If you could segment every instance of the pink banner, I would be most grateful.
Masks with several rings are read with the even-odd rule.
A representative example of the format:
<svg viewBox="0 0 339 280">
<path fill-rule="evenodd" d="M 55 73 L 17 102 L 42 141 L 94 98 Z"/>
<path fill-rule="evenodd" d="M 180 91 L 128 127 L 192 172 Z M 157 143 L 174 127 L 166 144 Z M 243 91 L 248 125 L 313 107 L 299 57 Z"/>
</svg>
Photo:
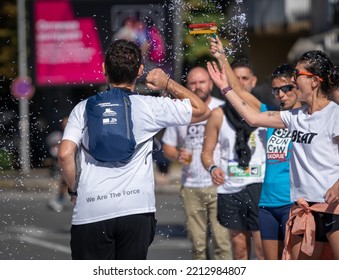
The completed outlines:
<svg viewBox="0 0 339 280">
<path fill-rule="evenodd" d="M 36 61 L 36 82 L 38 86 L 55 85 L 77 85 L 98 84 L 105 83 L 105 78 L 102 72 L 102 65 L 104 55 L 101 46 L 100 41 L 95 22 L 92 18 L 76 18 L 70 1 L 63 0 L 57 1 L 36 1 L 34 5 L 35 15 L 35 39 Z"/>
</svg>

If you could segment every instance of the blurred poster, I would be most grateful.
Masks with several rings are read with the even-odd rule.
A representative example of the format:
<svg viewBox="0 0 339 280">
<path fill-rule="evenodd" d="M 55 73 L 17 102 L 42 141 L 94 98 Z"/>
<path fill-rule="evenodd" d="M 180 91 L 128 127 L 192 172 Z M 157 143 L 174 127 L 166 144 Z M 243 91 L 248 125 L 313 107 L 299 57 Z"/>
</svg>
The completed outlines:
<svg viewBox="0 0 339 280">
<path fill-rule="evenodd" d="M 35 39 L 36 79 L 37 86 L 56 85 L 76 85 L 98 83 L 104 83 L 105 79 L 102 73 L 103 53 L 99 36 L 94 19 L 90 17 L 76 17 L 70 1 L 36 1 L 34 4 L 35 18 L 34 16 Z"/>
<path fill-rule="evenodd" d="M 34 44 L 35 54 L 34 58 L 35 70 L 34 80 L 37 86 L 52 86 L 105 84 L 105 79 L 102 73 L 102 66 L 105 50 L 113 40 L 123 38 L 134 42 L 142 49 L 145 68 L 144 75 L 137 81 L 142 85 L 147 72 L 155 67 L 160 66 L 171 75 L 173 58 L 172 49 L 168 47 L 171 43 L 169 34 L 172 28 L 163 1 L 151 1 L 152 3 L 137 4 L 133 1 L 126 0 L 123 5 L 101 0 L 94 1 L 76 0 L 39 0 L 31 2 L 34 15 L 33 22 L 35 32 L 34 41 L 30 42 Z"/>
<path fill-rule="evenodd" d="M 158 66 L 162 68 L 168 73 L 170 73 L 170 63 L 167 57 L 168 51 L 166 41 L 165 32 L 166 17 L 164 14 L 164 8 L 159 5 L 114 5 L 111 9 L 111 18 L 113 35 L 112 40 L 121 39 L 129 40 L 135 42 L 141 49 L 143 53 L 143 62 L 145 66 L 144 74 L 138 81 L 142 82 L 148 71 Z"/>
<path fill-rule="evenodd" d="M 158 6 L 142 5 L 116 5 L 112 7 L 112 26 L 114 34 L 112 39 L 125 39 L 133 41 L 143 50 L 145 62 L 150 62 L 156 64 L 165 64 L 166 52 L 163 21 L 164 17 L 162 7 Z"/>
</svg>

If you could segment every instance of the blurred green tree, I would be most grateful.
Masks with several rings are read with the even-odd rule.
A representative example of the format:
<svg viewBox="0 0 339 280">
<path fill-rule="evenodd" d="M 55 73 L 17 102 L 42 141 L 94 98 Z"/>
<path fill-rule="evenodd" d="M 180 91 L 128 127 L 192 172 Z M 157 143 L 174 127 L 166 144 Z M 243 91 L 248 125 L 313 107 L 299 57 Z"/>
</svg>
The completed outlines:
<svg viewBox="0 0 339 280">
<path fill-rule="evenodd" d="M 218 28 L 217 34 L 221 39 L 224 36 L 220 36 L 221 28 L 227 20 L 225 13 L 227 9 L 227 5 L 219 3 L 222 1 L 194 0 L 186 0 L 184 11 L 184 21 L 185 21 L 183 34 L 184 54 L 184 68 L 190 68 L 196 66 L 205 66 L 207 61 L 211 60 L 211 56 L 209 52 L 209 39 L 213 34 L 199 35 L 189 34 L 189 29 L 188 27 L 190 24 L 215 22 Z M 222 39 L 224 46 L 228 46 L 228 42 L 226 39 Z"/>
</svg>

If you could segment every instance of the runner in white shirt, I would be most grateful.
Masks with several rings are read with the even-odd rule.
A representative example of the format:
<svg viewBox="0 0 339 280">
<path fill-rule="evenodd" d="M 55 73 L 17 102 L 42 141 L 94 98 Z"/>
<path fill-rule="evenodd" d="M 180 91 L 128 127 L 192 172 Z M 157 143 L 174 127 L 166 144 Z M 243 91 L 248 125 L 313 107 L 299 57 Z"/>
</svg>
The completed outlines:
<svg viewBox="0 0 339 280">
<path fill-rule="evenodd" d="M 202 157 L 204 166 L 210 173 L 213 183 L 218 186 L 218 220 L 225 227 L 229 229 L 232 243 L 232 247 L 234 259 L 239 259 L 246 260 L 250 259 L 252 250 L 257 259 L 262 259 L 264 258 L 259 227 L 258 205 L 266 166 L 265 161 L 265 144 L 266 128 L 262 128 L 258 129 L 248 126 L 234 109 L 230 103 L 227 101 L 223 107 L 213 110 L 206 126 Z M 247 58 L 240 58 L 233 61 L 231 67 L 235 74 L 235 78 L 248 92 L 252 92 L 256 82 L 252 66 Z M 214 155 L 220 151 L 221 153 L 221 160 L 215 160 Z"/>
<path fill-rule="evenodd" d="M 156 222 L 154 214 L 155 208 L 154 180 L 151 155 L 153 144 L 153 136 L 164 127 L 182 125 L 203 121 L 209 116 L 209 108 L 194 94 L 171 79 L 160 69 L 154 69 L 146 76 L 146 85 L 152 90 L 167 90 L 175 99 L 136 95 L 130 95 L 132 113 L 133 131 L 136 142 L 136 149 L 132 158 L 127 164 L 107 163 L 98 162 L 80 147 L 82 141 L 85 147 L 88 142 L 88 135 L 84 129 L 86 125 L 85 114 L 85 107 L 87 100 L 80 102 L 71 113 L 64 133 L 59 152 L 59 160 L 63 175 L 68 185 L 72 201 L 75 205 L 72 220 L 71 239 L 72 259 L 146 259 L 148 248 L 154 238 Z M 141 75 L 143 70 L 141 50 L 133 43 L 125 40 L 117 40 L 112 43 L 106 53 L 104 72 L 111 87 L 124 88 L 134 91 L 136 79 Z M 79 163 L 76 167 L 76 156 L 78 152 Z M 77 178 L 77 170 L 81 175 Z"/>
<path fill-rule="evenodd" d="M 192 243 L 193 259 L 233 259 L 228 230 L 222 226 L 217 220 L 217 195 L 209 174 L 204 168 L 201 161 L 202 143 L 203 143 L 206 121 L 187 126 L 173 127 L 167 128 L 163 137 L 163 147 L 165 155 L 172 161 L 178 161 L 182 163 L 181 190 L 181 197 L 186 217 L 186 224 L 188 235 Z M 212 96 L 213 83 L 206 69 L 202 67 L 194 67 L 188 73 L 187 78 L 186 87 L 191 90 L 205 102 L 211 110 L 225 103 L 224 101 Z M 209 252 L 208 240 L 210 227 L 213 246 L 213 251 Z M 190 159 L 188 162 L 185 153 L 188 148 L 191 152 Z"/>
<path fill-rule="evenodd" d="M 315 234 L 308 236 L 309 230 L 297 228 L 299 234 L 292 234 L 286 240 L 285 249 L 292 259 L 321 259 L 322 249 L 327 241 L 330 245 L 334 258 L 339 260 L 339 182 L 338 178 L 339 170 L 339 106 L 329 99 L 334 87 L 338 87 L 339 79 L 338 71 L 326 54 L 320 51 L 308 51 L 299 58 L 292 80 L 300 90 L 298 100 L 305 103 L 301 108 L 278 112 L 269 111 L 264 113 L 258 113 L 249 106 L 235 93 L 229 84 L 223 65 L 220 70 L 215 63 L 208 63 L 208 70 L 216 85 L 222 90 L 223 94 L 250 125 L 280 128 L 288 128 L 292 135 L 293 147 L 291 157 L 291 199 L 299 204 L 291 213 L 291 219 L 288 223 L 290 228 L 296 227 L 305 222 L 296 223 L 294 219 L 301 218 L 301 214 L 294 216 L 295 211 L 302 211 L 306 223 L 314 219 L 306 218 L 309 212 L 304 209 L 311 210 L 316 224 L 308 224 L 307 229 L 315 230 Z"/>
</svg>

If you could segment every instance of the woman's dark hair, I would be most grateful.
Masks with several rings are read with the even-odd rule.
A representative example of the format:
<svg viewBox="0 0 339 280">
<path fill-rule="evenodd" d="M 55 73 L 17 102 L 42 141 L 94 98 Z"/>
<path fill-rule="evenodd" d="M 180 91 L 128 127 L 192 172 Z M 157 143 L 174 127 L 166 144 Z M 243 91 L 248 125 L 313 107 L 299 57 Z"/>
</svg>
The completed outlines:
<svg viewBox="0 0 339 280">
<path fill-rule="evenodd" d="M 105 62 L 105 66 L 106 74 L 109 78 L 109 82 L 119 84 L 132 84 L 137 77 L 140 65 L 142 64 L 142 56 L 140 48 L 134 43 L 123 39 L 113 41 L 106 51 Z"/>
<path fill-rule="evenodd" d="M 279 65 L 273 72 L 271 76 L 271 81 L 276 78 L 284 77 L 285 78 L 292 78 L 294 69 L 295 69 L 295 65 L 288 63 L 284 63 L 286 64 Z"/>
<path fill-rule="evenodd" d="M 327 95 L 335 88 L 339 86 L 339 77 L 338 68 L 334 66 L 332 62 L 328 56 L 323 52 L 319 50 L 313 50 L 307 52 L 302 55 L 298 61 L 298 63 L 305 63 L 305 69 L 311 73 L 323 79 L 321 84 L 321 88 Z"/>
</svg>

